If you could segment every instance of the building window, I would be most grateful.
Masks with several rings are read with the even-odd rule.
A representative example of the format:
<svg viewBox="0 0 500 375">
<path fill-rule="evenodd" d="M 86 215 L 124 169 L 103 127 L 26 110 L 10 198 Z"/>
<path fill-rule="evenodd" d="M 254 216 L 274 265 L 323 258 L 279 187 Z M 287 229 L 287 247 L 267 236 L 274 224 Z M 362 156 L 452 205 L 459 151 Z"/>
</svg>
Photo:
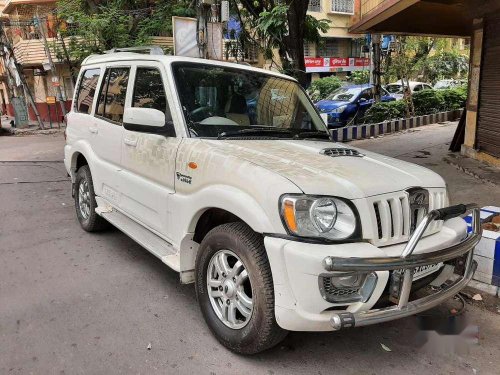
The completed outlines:
<svg viewBox="0 0 500 375">
<path fill-rule="evenodd" d="M 321 0 L 310 0 L 309 2 L 308 11 L 315 12 L 321 12 Z"/>
<path fill-rule="evenodd" d="M 313 43 L 305 41 L 304 44 L 304 56 L 307 57 L 313 57 L 314 55 L 313 50 L 314 46 Z"/>
<path fill-rule="evenodd" d="M 331 0 L 332 2 L 332 13 L 350 14 L 354 14 L 354 0 Z"/>
<path fill-rule="evenodd" d="M 319 55 L 322 57 L 339 57 L 340 55 L 340 43 L 338 39 L 333 38 L 329 38 L 327 39 L 323 39 L 323 42 L 320 47 L 319 51 Z"/>
</svg>

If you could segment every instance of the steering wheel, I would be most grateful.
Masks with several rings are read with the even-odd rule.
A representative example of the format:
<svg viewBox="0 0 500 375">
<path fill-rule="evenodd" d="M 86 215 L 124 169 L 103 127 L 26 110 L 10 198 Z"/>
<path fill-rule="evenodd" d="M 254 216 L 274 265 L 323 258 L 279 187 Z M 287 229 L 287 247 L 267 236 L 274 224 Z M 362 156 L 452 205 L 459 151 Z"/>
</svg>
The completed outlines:
<svg viewBox="0 0 500 375">
<path fill-rule="evenodd" d="M 213 115 L 211 111 L 210 107 L 204 106 L 202 107 L 196 108 L 196 109 L 190 112 L 190 116 L 193 121 L 195 122 L 199 122 L 208 117 L 212 117 Z"/>
</svg>

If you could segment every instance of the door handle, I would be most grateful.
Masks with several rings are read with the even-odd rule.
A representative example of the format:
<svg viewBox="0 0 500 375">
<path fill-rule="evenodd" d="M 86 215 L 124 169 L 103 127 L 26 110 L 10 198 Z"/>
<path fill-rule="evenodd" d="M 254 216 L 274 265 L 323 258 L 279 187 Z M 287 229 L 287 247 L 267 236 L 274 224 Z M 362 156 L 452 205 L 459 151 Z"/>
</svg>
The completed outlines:
<svg viewBox="0 0 500 375">
<path fill-rule="evenodd" d="M 134 147 L 138 146 L 137 145 L 137 139 L 132 139 L 124 138 L 124 143 L 129 146 Z"/>
<path fill-rule="evenodd" d="M 94 134 L 97 134 L 98 132 L 98 131 L 97 127 L 90 127 L 88 128 L 89 132 L 90 132 Z"/>
</svg>

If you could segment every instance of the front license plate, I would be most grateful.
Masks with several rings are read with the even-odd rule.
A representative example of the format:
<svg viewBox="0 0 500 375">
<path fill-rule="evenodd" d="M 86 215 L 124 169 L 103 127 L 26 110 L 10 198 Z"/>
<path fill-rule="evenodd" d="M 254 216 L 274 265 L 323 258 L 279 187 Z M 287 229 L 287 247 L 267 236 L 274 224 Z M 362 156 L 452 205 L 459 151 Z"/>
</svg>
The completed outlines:
<svg viewBox="0 0 500 375">
<path fill-rule="evenodd" d="M 413 280 L 417 280 L 429 275 L 435 272 L 440 269 L 443 264 L 444 263 L 437 263 L 439 264 L 434 264 L 421 266 L 417 267 L 414 269 Z"/>
</svg>

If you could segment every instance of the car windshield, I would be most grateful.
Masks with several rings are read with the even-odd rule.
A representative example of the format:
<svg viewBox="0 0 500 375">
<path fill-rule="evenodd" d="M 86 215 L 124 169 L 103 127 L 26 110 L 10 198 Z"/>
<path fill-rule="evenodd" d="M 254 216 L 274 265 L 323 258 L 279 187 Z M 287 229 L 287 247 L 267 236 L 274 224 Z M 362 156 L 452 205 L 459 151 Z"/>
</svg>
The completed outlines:
<svg viewBox="0 0 500 375">
<path fill-rule="evenodd" d="M 390 84 L 386 86 L 386 90 L 390 93 L 393 94 L 402 94 L 402 85 L 396 84 Z"/>
<path fill-rule="evenodd" d="M 350 101 L 357 97 L 363 89 L 364 88 L 354 87 L 355 88 L 351 87 L 352 88 L 346 87 L 342 87 L 335 90 L 326 98 L 327 100 L 336 101 Z"/>
<path fill-rule="evenodd" d="M 321 118 L 302 88 L 293 80 L 249 70 L 196 63 L 173 63 L 173 72 L 180 101 L 191 137 L 216 137 L 220 138 L 239 137 L 247 139 L 251 137 L 284 138 L 307 138 L 313 135 L 328 139 L 328 133 Z"/>
</svg>

